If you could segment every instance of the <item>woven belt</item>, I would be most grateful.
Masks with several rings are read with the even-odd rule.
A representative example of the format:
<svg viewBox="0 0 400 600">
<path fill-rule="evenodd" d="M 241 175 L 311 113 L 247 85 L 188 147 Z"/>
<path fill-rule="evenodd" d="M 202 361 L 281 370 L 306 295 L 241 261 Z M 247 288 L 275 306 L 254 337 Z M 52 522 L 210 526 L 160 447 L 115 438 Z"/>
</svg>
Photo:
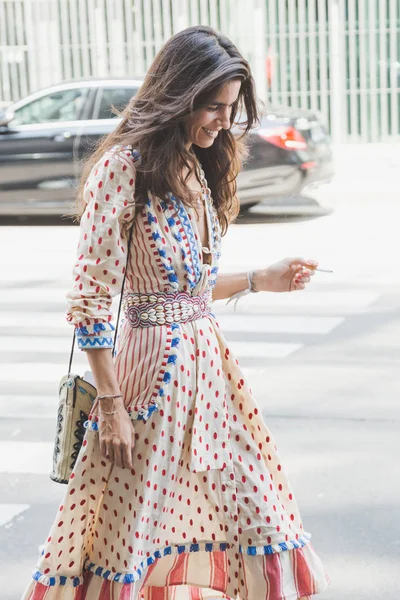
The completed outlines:
<svg viewBox="0 0 400 600">
<path fill-rule="evenodd" d="M 209 315 L 211 311 L 211 292 L 206 292 L 198 296 L 191 296 L 184 292 L 166 293 L 159 292 L 150 294 L 129 293 L 124 295 L 123 306 L 125 315 L 132 328 L 158 326 L 176 323 L 184 323 L 205 317 Z"/>
</svg>

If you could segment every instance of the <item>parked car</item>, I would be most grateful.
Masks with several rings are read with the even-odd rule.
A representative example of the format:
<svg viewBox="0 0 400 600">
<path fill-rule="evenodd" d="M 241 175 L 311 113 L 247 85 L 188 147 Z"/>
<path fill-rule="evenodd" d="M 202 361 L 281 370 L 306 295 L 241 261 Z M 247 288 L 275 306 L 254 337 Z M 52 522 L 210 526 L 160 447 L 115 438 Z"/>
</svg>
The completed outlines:
<svg viewBox="0 0 400 600">
<path fill-rule="evenodd" d="M 76 183 L 80 170 L 80 160 L 100 139 L 115 128 L 117 121 L 109 106 L 123 108 L 141 85 L 141 79 L 87 79 L 78 81 L 65 82 L 37 92 L 5 108 L 0 111 L 0 215 L 26 215 L 35 214 L 62 215 L 70 212 Z M 311 182 L 321 182 L 329 180 L 332 174 L 332 160 L 329 139 L 319 117 L 311 113 L 280 110 L 271 111 L 262 119 L 260 127 L 250 134 L 251 155 L 238 179 L 238 189 L 242 210 L 246 210 L 257 203 L 280 200 L 300 193 L 303 188 Z"/>
</svg>

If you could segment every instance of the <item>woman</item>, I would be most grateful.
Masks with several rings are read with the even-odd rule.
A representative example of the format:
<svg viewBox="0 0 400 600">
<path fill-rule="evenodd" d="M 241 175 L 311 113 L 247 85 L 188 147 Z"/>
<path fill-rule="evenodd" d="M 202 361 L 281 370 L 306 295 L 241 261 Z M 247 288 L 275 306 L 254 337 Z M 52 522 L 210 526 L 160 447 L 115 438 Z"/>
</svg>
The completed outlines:
<svg viewBox="0 0 400 600">
<path fill-rule="evenodd" d="M 158 54 L 138 94 L 128 106 L 116 131 L 107 137 L 88 163 L 83 179 L 80 238 L 73 290 L 68 294 L 68 319 L 75 325 L 79 346 L 87 352 L 98 393 L 83 446 L 63 500 L 24 600 L 104 600 L 234 598 L 245 600 L 303 600 L 326 589 L 327 578 L 303 525 L 276 448 L 248 386 L 212 314 L 211 300 L 237 297 L 248 291 L 288 291 L 304 289 L 317 263 L 291 258 L 250 274 L 217 275 L 222 235 L 237 213 L 236 177 L 245 153 L 244 143 L 234 138 L 230 128 L 239 114 L 246 115 L 244 134 L 257 122 L 254 85 L 248 64 L 228 39 L 205 26 L 183 30 L 170 39 Z M 127 261 L 123 307 L 126 317 L 119 337 L 117 356 L 112 358 L 113 332 L 110 309 L 112 297 L 121 291 Z"/>
</svg>

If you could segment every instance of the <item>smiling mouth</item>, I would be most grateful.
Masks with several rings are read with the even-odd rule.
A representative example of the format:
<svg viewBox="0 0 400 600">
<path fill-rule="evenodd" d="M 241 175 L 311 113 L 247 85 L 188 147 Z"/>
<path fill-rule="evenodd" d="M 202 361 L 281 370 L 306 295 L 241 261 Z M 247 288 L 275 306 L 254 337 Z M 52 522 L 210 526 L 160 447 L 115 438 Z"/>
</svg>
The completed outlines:
<svg viewBox="0 0 400 600">
<path fill-rule="evenodd" d="M 212 130 L 208 129 L 205 127 L 202 128 L 209 137 L 213 138 L 213 139 L 217 137 L 218 133 L 218 130 Z"/>
</svg>

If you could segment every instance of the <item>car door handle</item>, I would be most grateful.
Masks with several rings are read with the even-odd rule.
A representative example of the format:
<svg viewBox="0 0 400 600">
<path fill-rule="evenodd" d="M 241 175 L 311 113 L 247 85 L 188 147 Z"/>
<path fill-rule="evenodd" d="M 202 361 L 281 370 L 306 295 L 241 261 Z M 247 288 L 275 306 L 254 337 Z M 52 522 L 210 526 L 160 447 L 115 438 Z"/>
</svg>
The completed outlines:
<svg viewBox="0 0 400 600">
<path fill-rule="evenodd" d="M 67 131 L 60 134 L 57 134 L 53 137 L 53 141 L 56 142 L 61 143 L 59 142 L 64 142 L 69 139 L 71 138 L 71 133 Z"/>
</svg>

